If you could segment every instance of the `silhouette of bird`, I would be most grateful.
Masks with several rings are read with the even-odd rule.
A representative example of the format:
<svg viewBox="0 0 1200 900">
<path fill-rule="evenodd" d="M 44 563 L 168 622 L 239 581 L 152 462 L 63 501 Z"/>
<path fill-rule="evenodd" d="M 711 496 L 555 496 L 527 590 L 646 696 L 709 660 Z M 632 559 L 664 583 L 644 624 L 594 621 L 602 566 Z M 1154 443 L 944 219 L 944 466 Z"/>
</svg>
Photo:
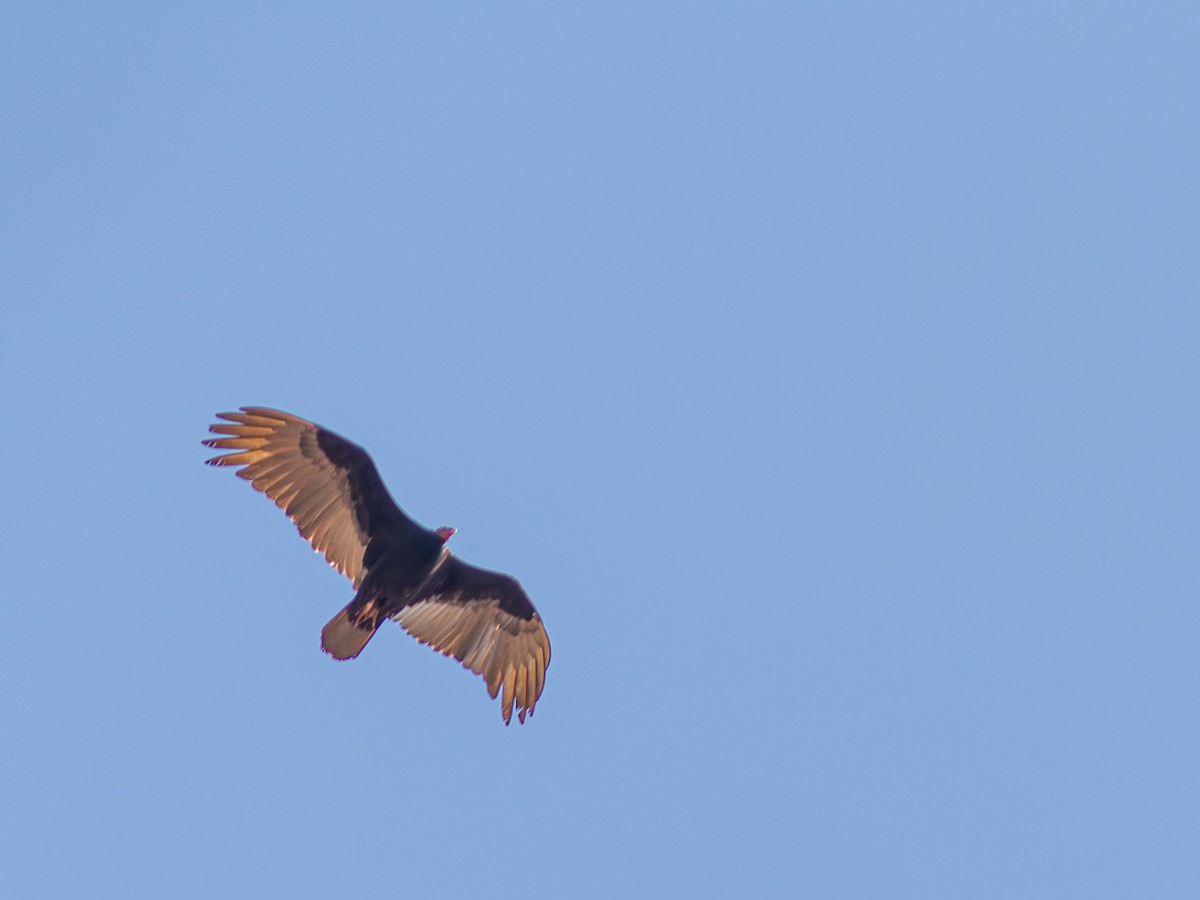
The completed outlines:
<svg viewBox="0 0 1200 900">
<path fill-rule="evenodd" d="M 444 526 L 430 532 L 410 519 L 390 496 L 370 456 L 360 447 L 329 430 L 297 416 L 264 407 L 242 407 L 240 412 L 219 413 L 209 431 L 222 436 L 203 441 L 207 447 L 229 452 L 206 460 L 209 465 L 238 467 L 236 473 L 274 501 L 289 516 L 305 539 L 355 585 L 355 598 L 326 624 L 322 632 L 322 649 L 339 661 L 355 658 L 386 619 L 394 619 L 417 640 L 458 661 L 485 680 L 492 699 L 500 695 L 503 720 L 509 724 L 514 706 L 522 724 L 541 696 L 552 649 L 540 616 L 516 578 L 466 564 L 453 555 L 446 544 L 456 529 Z"/>
</svg>

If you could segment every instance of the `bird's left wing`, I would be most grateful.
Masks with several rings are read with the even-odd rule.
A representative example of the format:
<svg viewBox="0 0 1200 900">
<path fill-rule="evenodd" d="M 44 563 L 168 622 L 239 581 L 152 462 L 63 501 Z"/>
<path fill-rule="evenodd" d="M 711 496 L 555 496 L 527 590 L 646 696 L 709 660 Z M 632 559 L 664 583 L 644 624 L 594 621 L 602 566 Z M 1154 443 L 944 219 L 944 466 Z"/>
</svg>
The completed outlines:
<svg viewBox="0 0 1200 900">
<path fill-rule="evenodd" d="M 502 716 L 508 725 L 515 703 L 521 723 L 532 712 L 541 694 L 551 653 L 550 643 L 541 618 L 519 583 L 508 576 L 471 566 L 447 554 L 417 598 L 392 616 L 416 639 L 461 662 L 468 669 L 484 678 L 491 698 L 501 694 Z"/>
</svg>

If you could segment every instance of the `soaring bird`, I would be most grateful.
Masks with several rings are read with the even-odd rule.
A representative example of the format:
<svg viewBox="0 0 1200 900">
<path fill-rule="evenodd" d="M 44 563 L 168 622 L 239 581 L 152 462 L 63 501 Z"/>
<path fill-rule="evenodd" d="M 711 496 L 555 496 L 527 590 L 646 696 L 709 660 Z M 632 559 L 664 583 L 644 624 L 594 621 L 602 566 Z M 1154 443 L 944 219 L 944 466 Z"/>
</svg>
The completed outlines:
<svg viewBox="0 0 1200 900">
<path fill-rule="evenodd" d="M 208 465 L 241 467 L 236 472 L 283 509 L 306 540 L 355 585 L 356 595 L 322 630 L 322 649 L 337 660 L 355 659 L 385 619 L 394 619 L 417 640 L 456 660 L 485 679 L 491 698 L 501 695 L 501 712 L 507 726 L 515 705 L 522 724 L 541 695 L 552 649 L 540 616 L 516 578 L 464 564 L 446 546 L 455 529 L 446 526 L 430 531 L 413 522 L 392 499 L 369 455 L 360 447 L 329 430 L 297 416 L 264 407 L 242 407 L 240 412 L 219 413 L 209 432 L 224 436 L 203 441 L 207 447 L 230 452 L 206 460 Z"/>
</svg>

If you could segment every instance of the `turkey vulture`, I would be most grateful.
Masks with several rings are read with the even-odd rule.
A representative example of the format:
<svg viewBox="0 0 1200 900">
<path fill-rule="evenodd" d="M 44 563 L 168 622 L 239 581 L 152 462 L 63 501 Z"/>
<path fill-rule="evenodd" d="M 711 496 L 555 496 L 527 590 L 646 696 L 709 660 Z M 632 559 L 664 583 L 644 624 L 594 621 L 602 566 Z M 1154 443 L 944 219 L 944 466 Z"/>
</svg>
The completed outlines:
<svg viewBox="0 0 1200 900">
<path fill-rule="evenodd" d="M 273 500 L 295 523 L 299 531 L 330 564 L 353 582 L 356 597 L 322 629 L 322 649 L 338 660 L 355 659 L 385 619 L 393 618 L 419 641 L 454 659 L 485 679 L 492 699 L 502 691 L 502 717 L 508 725 L 515 704 L 522 724 L 542 694 L 551 648 L 542 620 L 517 579 L 469 565 L 455 558 L 446 543 L 456 530 L 446 526 L 430 532 L 412 521 L 392 499 L 366 451 L 331 431 L 299 417 L 269 408 L 241 407 L 241 412 L 219 413 L 209 432 L 226 436 L 204 440 L 205 447 L 233 451 L 207 460 L 210 466 L 238 466 L 237 474 Z"/>
</svg>

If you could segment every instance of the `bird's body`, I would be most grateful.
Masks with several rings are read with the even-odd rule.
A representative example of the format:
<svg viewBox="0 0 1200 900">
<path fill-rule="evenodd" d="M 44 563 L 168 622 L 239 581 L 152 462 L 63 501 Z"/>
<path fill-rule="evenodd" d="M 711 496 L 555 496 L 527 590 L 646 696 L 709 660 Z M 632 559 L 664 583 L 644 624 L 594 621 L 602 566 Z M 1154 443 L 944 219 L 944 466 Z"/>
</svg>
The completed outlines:
<svg viewBox="0 0 1200 900">
<path fill-rule="evenodd" d="M 519 583 L 514 578 L 465 564 L 451 553 L 446 543 L 455 529 L 444 527 L 431 532 L 412 521 L 390 497 L 368 454 L 355 444 L 307 420 L 272 409 L 244 406 L 240 412 L 217 414 L 222 421 L 209 430 L 224 436 L 205 441 L 205 446 L 233 452 L 207 460 L 210 465 L 243 467 L 236 472 L 282 507 L 306 539 L 355 584 L 356 596 L 322 630 L 322 648 L 339 660 L 356 657 L 386 618 L 396 619 L 411 635 L 484 677 L 493 698 L 502 692 L 502 714 L 507 725 L 515 703 L 520 721 L 532 713 L 543 688 L 551 647 L 540 617 Z"/>
</svg>

